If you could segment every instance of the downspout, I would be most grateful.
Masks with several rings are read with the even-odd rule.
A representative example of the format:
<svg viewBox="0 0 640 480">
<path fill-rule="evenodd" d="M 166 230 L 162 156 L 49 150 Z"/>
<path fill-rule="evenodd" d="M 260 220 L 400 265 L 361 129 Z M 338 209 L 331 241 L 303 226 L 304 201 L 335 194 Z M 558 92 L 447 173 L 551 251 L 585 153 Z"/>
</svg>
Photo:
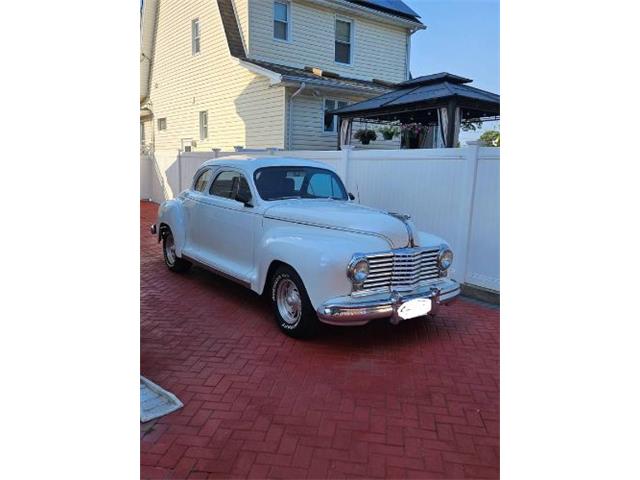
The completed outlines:
<svg viewBox="0 0 640 480">
<path fill-rule="evenodd" d="M 289 115 L 288 120 L 287 145 L 287 150 L 291 150 L 292 144 L 292 139 L 293 117 L 292 113 L 293 103 L 293 99 L 303 91 L 306 87 L 306 83 L 302 82 L 299 88 L 293 93 L 289 99 L 288 106 Z"/>
</svg>

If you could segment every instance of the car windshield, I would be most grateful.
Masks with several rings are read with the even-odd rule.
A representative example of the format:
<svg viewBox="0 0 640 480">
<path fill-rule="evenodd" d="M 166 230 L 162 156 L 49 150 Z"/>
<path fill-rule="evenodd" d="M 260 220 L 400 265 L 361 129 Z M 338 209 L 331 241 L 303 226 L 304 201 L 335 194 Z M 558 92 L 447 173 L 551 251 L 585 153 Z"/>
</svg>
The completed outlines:
<svg viewBox="0 0 640 480">
<path fill-rule="evenodd" d="M 290 198 L 302 198 L 306 199 L 327 198 L 338 200 L 347 200 L 347 193 L 339 177 L 332 171 L 320 168 L 303 166 L 295 167 L 267 167 L 258 169 L 254 174 L 255 183 L 261 198 L 265 200 L 278 200 Z"/>
</svg>

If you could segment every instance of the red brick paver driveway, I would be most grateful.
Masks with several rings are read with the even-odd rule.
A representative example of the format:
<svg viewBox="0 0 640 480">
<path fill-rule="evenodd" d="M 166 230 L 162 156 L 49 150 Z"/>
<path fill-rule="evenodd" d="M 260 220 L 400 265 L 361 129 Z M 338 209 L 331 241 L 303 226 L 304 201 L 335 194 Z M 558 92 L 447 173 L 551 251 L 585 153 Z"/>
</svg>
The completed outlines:
<svg viewBox="0 0 640 480">
<path fill-rule="evenodd" d="M 409 321 L 394 327 L 383 321 L 357 328 L 329 328 L 313 341 L 295 341 L 280 333 L 265 300 L 239 286 L 195 267 L 185 275 L 170 273 L 163 264 L 161 249 L 147 231 L 155 219 L 157 204 L 141 202 L 141 373 L 176 394 L 184 403 L 183 409 L 141 427 L 141 470 L 143 478 L 479 478 L 496 478 L 499 474 L 499 311 L 463 299 L 442 311 L 438 319 Z"/>
</svg>

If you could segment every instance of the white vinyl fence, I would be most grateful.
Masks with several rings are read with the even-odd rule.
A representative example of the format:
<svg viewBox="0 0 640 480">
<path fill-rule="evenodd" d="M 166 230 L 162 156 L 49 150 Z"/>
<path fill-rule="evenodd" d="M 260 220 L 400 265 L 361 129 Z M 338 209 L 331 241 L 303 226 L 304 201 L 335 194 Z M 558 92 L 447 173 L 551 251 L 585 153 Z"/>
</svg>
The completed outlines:
<svg viewBox="0 0 640 480">
<path fill-rule="evenodd" d="M 172 197 L 190 185 L 194 173 L 203 162 L 211 158 L 229 156 L 244 158 L 254 155 L 278 155 L 316 160 L 326 163 L 339 174 L 358 202 L 390 211 L 409 214 L 419 229 L 441 236 L 449 242 L 454 252 L 454 261 L 451 271 L 452 278 L 468 284 L 499 291 L 499 149 L 473 145 L 465 148 L 445 149 L 386 150 L 298 151 L 159 153 L 141 156 L 141 198 L 159 202 Z"/>
</svg>

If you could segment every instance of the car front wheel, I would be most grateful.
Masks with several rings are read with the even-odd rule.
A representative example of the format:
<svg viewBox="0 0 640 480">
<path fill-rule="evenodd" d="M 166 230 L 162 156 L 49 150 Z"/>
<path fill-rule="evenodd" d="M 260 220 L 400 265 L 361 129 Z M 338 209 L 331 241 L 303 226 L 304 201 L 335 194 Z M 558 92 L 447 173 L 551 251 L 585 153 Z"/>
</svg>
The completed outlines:
<svg viewBox="0 0 640 480">
<path fill-rule="evenodd" d="M 185 272 L 191 267 L 191 263 L 181 258 L 177 257 L 176 252 L 174 238 L 172 232 L 168 231 L 163 237 L 163 251 L 165 264 L 171 271 L 179 273 Z"/>
<path fill-rule="evenodd" d="M 271 288 L 271 299 L 276 319 L 281 330 L 288 335 L 295 338 L 308 338 L 317 333 L 319 322 L 315 311 L 312 306 L 303 283 L 297 273 L 291 268 L 287 266 L 280 266 L 272 277 Z"/>
</svg>

